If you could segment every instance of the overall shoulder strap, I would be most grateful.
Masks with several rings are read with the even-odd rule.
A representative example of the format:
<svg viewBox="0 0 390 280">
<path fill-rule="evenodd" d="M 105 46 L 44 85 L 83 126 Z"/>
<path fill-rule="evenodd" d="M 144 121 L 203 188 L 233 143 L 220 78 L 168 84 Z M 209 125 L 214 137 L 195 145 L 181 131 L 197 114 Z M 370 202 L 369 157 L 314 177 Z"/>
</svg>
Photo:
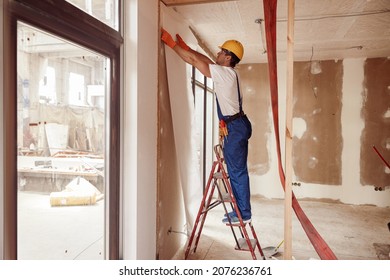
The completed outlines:
<svg viewBox="0 0 390 280">
<path fill-rule="evenodd" d="M 240 92 L 240 87 L 239 83 L 238 74 L 236 73 L 237 84 L 238 92 L 239 108 L 239 109 L 240 114 L 243 110 L 242 109 L 242 100 Z"/>
</svg>

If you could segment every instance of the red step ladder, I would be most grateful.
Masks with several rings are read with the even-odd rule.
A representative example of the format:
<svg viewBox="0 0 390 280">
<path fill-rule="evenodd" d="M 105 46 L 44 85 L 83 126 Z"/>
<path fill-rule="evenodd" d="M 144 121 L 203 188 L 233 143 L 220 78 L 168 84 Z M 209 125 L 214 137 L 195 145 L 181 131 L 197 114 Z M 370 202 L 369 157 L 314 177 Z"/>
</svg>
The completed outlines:
<svg viewBox="0 0 390 280">
<path fill-rule="evenodd" d="M 202 201 L 196 219 L 185 253 L 185 259 L 187 259 L 191 250 L 195 238 L 193 252 L 196 252 L 197 247 L 206 218 L 209 211 L 222 203 L 222 205 L 230 223 L 229 211 L 228 208 L 236 211 L 240 224 L 233 224 L 229 223 L 225 225 L 230 227 L 236 243 L 235 250 L 250 251 L 253 259 L 257 260 L 256 249 L 257 248 L 262 259 L 266 259 L 262 250 L 252 223 L 252 221 L 245 223 L 243 221 L 233 194 L 228 175 L 224 167 L 224 162 L 222 146 L 219 144 L 214 147 L 214 152 L 216 156 L 216 159 L 213 163 Z M 217 189 L 217 195 L 215 198 L 214 193 Z M 247 234 L 251 232 L 251 237 Z"/>
</svg>

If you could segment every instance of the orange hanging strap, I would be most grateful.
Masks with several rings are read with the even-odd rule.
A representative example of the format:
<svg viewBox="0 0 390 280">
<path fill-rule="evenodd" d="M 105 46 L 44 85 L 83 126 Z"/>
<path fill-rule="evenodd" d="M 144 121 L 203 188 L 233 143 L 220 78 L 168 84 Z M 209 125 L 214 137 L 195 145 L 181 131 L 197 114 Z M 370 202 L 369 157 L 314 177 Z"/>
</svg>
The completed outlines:
<svg viewBox="0 0 390 280">
<path fill-rule="evenodd" d="M 277 0 L 264 0 L 263 2 L 265 26 L 266 33 L 267 53 L 270 82 L 271 101 L 273 116 L 275 137 L 276 139 L 279 173 L 280 181 L 284 190 L 285 182 L 285 174 L 282 165 L 280 145 L 279 128 L 278 96 L 277 69 L 276 34 L 276 18 Z M 337 258 L 331 249 L 315 228 L 300 206 L 300 205 L 293 192 L 292 197 L 292 206 L 295 213 L 309 239 L 320 258 L 327 260 L 335 260 Z"/>
</svg>

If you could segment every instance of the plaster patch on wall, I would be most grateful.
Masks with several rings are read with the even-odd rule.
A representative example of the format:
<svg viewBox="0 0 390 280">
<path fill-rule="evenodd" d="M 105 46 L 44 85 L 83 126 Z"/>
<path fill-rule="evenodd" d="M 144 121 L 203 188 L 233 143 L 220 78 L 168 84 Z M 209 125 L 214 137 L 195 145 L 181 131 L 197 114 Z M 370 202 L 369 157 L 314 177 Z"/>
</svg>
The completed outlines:
<svg viewBox="0 0 390 280">
<path fill-rule="evenodd" d="M 313 110 L 312 114 L 313 116 L 316 115 L 320 114 L 322 110 L 321 108 L 316 108 L 318 109 Z"/>
<path fill-rule="evenodd" d="M 390 129 L 389 112 L 390 97 L 389 93 L 390 75 L 390 60 L 383 58 L 374 58 L 372 59 L 367 59 L 364 66 L 364 88 L 365 86 L 363 105 L 361 113 L 364 120 L 365 126 L 362 132 L 361 141 L 360 163 L 361 175 L 360 179 L 362 185 L 381 187 L 390 187 L 390 173 L 385 169 L 387 168 L 385 164 L 372 148 L 374 145 L 386 161 L 390 161 L 389 136 Z"/>
<path fill-rule="evenodd" d="M 293 118 L 293 131 L 294 137 L 296 137 L 300 140 L 306 131 L 307 127 L 305 120 L 301 118 Z"/>
<path fill-rule="evenodd" d="M 318 164 L 319 160 L 318 159 L 314 157 L 310 157 L 308 163 L 308 167 L 311 169 L 315 169 Z"/>
<path fill-rule="evenodd" d="M 246 86 L 244 90 L 247 94 L 248 95 L 252 95 L 256 94 L 256 89 L 255 91 L 252 87 L 248 86 L 247 87 Z"/>
<path fill-rule="evenodd" d="M 389 122 L 390 116 L 390 109 L 389 107 L 385 113 L 384 113 L 383 117 L 387 123 L 388 120 Z"/>
</svg>

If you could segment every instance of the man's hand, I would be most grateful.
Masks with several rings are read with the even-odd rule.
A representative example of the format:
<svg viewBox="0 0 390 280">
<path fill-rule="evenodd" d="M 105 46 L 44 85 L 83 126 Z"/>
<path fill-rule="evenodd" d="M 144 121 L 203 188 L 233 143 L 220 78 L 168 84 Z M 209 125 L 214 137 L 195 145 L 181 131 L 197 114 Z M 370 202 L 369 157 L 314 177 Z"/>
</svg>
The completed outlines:
<svg viewBox="0 0 390 280">
<path fill-rule="evenodd" d="M 161 40 L 167 45 L 171 48 L 175 48 L 173 47 L 176 46 L 177 43 L 173 40 L 172 36 L 165 30 L 162 27 L 161 29 Z"/>
<path fill-rule="evenodd" d="M 174 50 L 175 53 L 185 62 L 195 67 L 204 75 L 210 78 L 211 76 L 209 65 L 215 63 L 210 59 L 204 55 L 188 47 L 180 36 L 177 36 L 179 42 L 176 42 L 168 32 L 161 27 L 161 40 L 167 45 Z M 177 45 L 180 47 L 175 47 Z M 187 50 L 184 48 L 188 48 Z"/>
<path fill-rule="evenodd" d="M 184 41 L 179 34 L 176 34 L 177 42 L 178 45 L 185 50 L 187 50 L 187 52 L 190 48 Z"/>
</svg>

